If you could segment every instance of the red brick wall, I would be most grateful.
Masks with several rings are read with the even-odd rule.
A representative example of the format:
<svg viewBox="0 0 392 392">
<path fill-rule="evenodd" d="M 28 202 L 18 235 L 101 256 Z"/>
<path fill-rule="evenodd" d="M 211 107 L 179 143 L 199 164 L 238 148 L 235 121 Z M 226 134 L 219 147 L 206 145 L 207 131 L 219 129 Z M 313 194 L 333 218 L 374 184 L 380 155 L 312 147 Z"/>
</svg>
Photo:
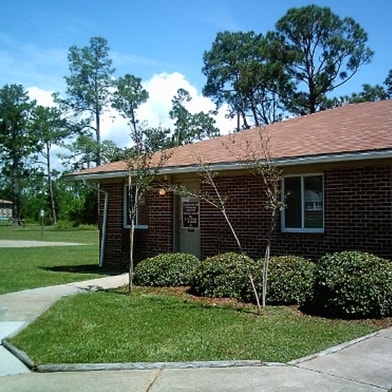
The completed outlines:
<svg viewBox="0 0 392 392">
<path fill-rule="evenodd" d="M 147 218 L 148 228 L 136 229 L 135 234 L 135 242 L 134 257 L 136 262 L 146 257 L 160 253 L 172 251 L 172 193 L 167 193 L 164 195 L 159 195 L 159 190 L 154 190 L 145 197 L 146 208 L 148 216 Z M 105 252 L 104 261 L 106 265 L 117 264 L 127 265 L 129 261 L 129 234 L 130 230 L 124 227 L 123 217 L 124 187 L 123 183 L 112 183 L 108 184 L 101 184 L 101 189 L 109 193 L 108 204 L 109 215 L 108 215 L 105 245 Z M 100 201 L 100 227 L 102 227 L 103 217 L 104 198 L 101 192 Z"/>
<path fill-rule="evenodd" d="M 324 170 L 324 233 L 281 233 L 279 215 L 271 249 L 274 255 L 297 254 L 316 259 L 328 252 L 352 249 L 371 252 L 383 257 L 392 258 L 392 190 L 391 186 L 392 170 L 391 166 L 328 169 Z M 225 177 L 221 175 L 214 178 L 222 196 L 227 197 L 226 204 L 227 213 L 245 251 L 253 258 L 263 257 L 265 247 L 269 215 L 265 208 L 265 197 L 260 181 L 252 175 Z M 139 260 L 160 253 L 173 251 L 173 195 L 169 192 L 162 196 L 155 190 L 145 199 L 148 206 L 149 222 L 147 230 L 137 230 L 135 258 Z M 110 216 L 108 222 L 105 258 L 105 263 L 128 263 L 129 230 L 123 228 L 123 184 L 105 184 L 100 187 L 110 192 L 109 199 Z M 200 217 L 201 251 L 202 258 L 230 250 L 238 252 L 238 247 L 232 233 L 221 211 L 202 200 Z M 213 196 L 213 190 L 205 184 L 201 184 L 201 192 L 207 191 Z M 102 210 L 103 204 L 103 196 L 99 202 Z"/>
<path fill-rule="evenodd" d="M 99 188 L 103 191 L 108 192 L 108 214 L 105 245 L 104 264 L 125 264 L 127 263 L 129 251 L 128 250 L 127 231 L 125 232 L 123 228 L 123 183 L 112 183 L 110 184 L 101 184 Z M 104 200 L 103 193 L 100 193 L 99 202 L 99 225 L 102 229 L 103 216 Z M 100 230 L 100 241 L 102 234 L 102 230 Z"/>
<path fill-rule="evenodd" d="M 221 196 L 226 199 L 225 204 L 227 215 L 238 237 L 240 244 L 246 252 L 254 257 L 261 254 L 265 245 L 265 234 L 267 230 L 267 212 L 265 208 L 265 198 L 261 184 L 255 176 L 247 175 L 246 176 L 228 177 L 218 176 L 214 180 Z M 200 227 L 201 235 L 201 254 L 203 258 L 227 251 L 238 251 L 238 246 L 233 234 L 221 211 L 205 202 L 201 202 L 201 209 Z M 206 184 L 202 184 L 201 189 L 201 193 L 208 192 L 211 196 L 215 196 L 213 189 Z"/>
<path fill-rule="evenodd" d="M 358 250 L 371 252 L 383 257 L 392 258 L 392 231 L 391 176 L 392 172 L 390 166 L 332 169 L 324 170 L 324 223 L 325 231 L 321 234 L 305 234 L 279 233 L 274 244 L 274 252 L 281 254 L 295 253 L 316 259 L 327 252 L 347 250 Z"/>
<path fill-rule="evenodd" d="M 165 195 L 159 195 L 159 190 L 155 188 L 146 198 L 146 202 L 148 213 L 148 229 L 141 229 L 137 230 L 136 259 L 137 261 L 162 253 L 171 252 L 173 245 L 173 231 L 172 224 L 173 220 L 172 216 L 173 200 L 173 194 L 167 191 Z"/>
<path fill-rule="evenodd" d="M 391 175 L 391 167 L 376 167 L 326 171 L 325 186 L 327 190 L 326 199 L 328 210 L 326 217 L 326 231 L 325 239 L 328 246 L 332 248 L 347 249 L 352 248 L 369 251 L 390 257 L 392 250 L 392 240 Z"/>
<path fill-rule="evenodd" d="M 328 252 L 354 249 L 371 252 L 383 257 L 392 258 L 392 189 L 391 184 L 392 170 L 390 166 L 330 169 L 324 171 L 324 233 L 281 233 L 280 216 L 278 216 L 271 250 L 274 255 L 297 254 L 316 259 Z M 216 182 L 222 196 L 229 195 L 227 202 L 227 212 L 245 251 L 254 258 L 262 257 L 266 246 L 266 236 L 269 216 L 265 208 L 265 197 L 259 181 L 254 177 L 245 177 L 217 178 Z M 207 257 L 228 250 L 238 250 L 233 236 L 220 211 L 202 202 L 201 213 L 201 235 L 202 257 Z"/>
</svg>

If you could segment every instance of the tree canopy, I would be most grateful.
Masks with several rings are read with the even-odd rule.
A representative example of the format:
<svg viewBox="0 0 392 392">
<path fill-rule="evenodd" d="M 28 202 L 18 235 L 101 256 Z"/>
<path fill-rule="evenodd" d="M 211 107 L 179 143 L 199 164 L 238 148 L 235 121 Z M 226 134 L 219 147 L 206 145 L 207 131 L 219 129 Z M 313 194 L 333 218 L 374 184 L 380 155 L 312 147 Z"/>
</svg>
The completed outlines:
<svg viewBox="0 0 392 392">
<path fill-rule="evenodd" d="M 254 125 L 269 124 L 282 118 L 282 108 L 277 98 L 280 92 L 288 88 L 288 79 L 284 73 L 282 64 L 271 60 L 266 39 L 263 35 L 252 32 L 227 32 L 218 33 L 209 51 L 204 52 L 203 58 L 204 64 L 202 71 L 208 79 L 203 89 L 203 94 L 211 98 L 219 108 L 225 102 L 229 107 L 229 117 L 237 116 L 242 123 L 242 128 L 250 128 L 248 116 L 250 116 Z"/>
<path fill-rule="evenodd" d="M 57 218 L 56 205 L 54 195 L 52 176 L 52 163 L 51 150 L 53 145 L 61 143 L 70 133 L 65 119 L 63 118 L 59 109 L 55 107 L 45 107 L 38 105 L 33 108 L 32 115 L 32 122 L 31 127 L 36 136 L 38 151 L 44 159 L 43 165 L 44 164 L 46 171 L 48 189 L 53 223 L 57 224 Z"/>
<path fill-rule="evenodd" d="M 177 91 L 177 95 L 172 98 L 172 108 L 169 113 L 171 119 L 175 120 L 174 127 L 174 131 L 172 136 L 170 145 L 174 147 L 175 146 L 192 143 L 194 141 L 214 137 L 219 135 L 219 130 L 215 125 L 215 120 L 210 115 L 203 112 L 200 112 L 192 114 L 186 107 L 187 102 L 191 102 L 192 98 L 187 90 L 181 88 Z"/>
<path fill-rule="evenodd" d="M 119 111 L 122 117 L 126 119 L 130 128 L 130 134 L 131 138 L 136 145 L 141 145 L 143 137 L 142 132 L 139 126 L 139 122 L 136 111 L 140 105 L 148 100 L 149 95 L 142 85 L 142 80 L 134 75 L 126 74 L 125 76 L 119 78 L 116 84 L 117 90 L 114 94 L 112 105 L 115 108 Z"/>
<path fill-rule="evenodd" d="M 65 77 L 67 85 L 66 94 L 66 98 L 61 98 L 57 94 L 57 101 L 62 105 L 64 110 L 69 110 L 78 125 L 75 125 L 75 129 L 79 129 L 79 133 L 86 132 L 89 134 L 93 131 L 97 145 L 95 161 L 98 166 L 101 160 L 100 146 L 101 144 L 101 116 L 105 110 L 107 110 L 110 103 L 111 95 L 110 89 L 113 85 L 112 77 L 115 71 L 112 65 L 112 61 L 109 56 L 109 48 L 107 40 L 101 37 L 92 37 L 90 40 L 90 45 L 82 48 L 72 46 L 69 50 L 68 58 L 70 75 Z"/>
<path fill-rule="evenodd" d="M 286 106 L 293 114 L 302 114 L 313 113 L 319 110 L 326 98 L 326 94 L 341 86 L 353 77 L 358 71 L 361 66 L 370 62 L 374 52 L 366 46 L 367 34 L 360 25 L 351 18 L 347 17 L 342 19 L 332 12 L 330 8 L 311 5 L 300 8 L 291 8 L 276 24 L 276 31 L 269 34 L 274 43 L 273 47 L 275 58 L 287 61 L 285 69 L 288 75 L 295 84 L 294 89 L 284 96 Z"/>
<path fill-rule="evenodd" d="M 71 46 L 68 53 L 69 75 L 65 76 L 66 86 L 63 97 L 59 92 L 54 94 L 56 108 L 39 106 L 29 98 L 22 85 L 5 85 L 0 91 L 0 197 L 12 198 L 14 206 L 13 216 L 17 220 L 22 212 L 34 217 L 41 208 L 51 209 L 53 223 L 58 219 L 96 222 L 96 191 L 81 186 L 65 184 L 59 172 L 53 169 L 50 159 L 53 154 L 52 147 L 63 147 L 60 158 L 64 171 L 77 170 L 132 157 L 149 156 L 153 152 L 217 136 L 220 132 L 211 112 L 191 112 L 192 97 L 186 89 L 180 88 L 172 99 L 172 106 L 168 114 L 173 123 L 171 127 L 142 123 L 138 117 L 139 107 L 148 101 L 149 95 L 141 78 L 128 73 L 123 76 L 115 76 L 107 40 L 95 35 L 85 47 Z M 359 24 L 349 17 L 341 18 L 326 7 L 310 5 L 302 8 L 292 8 L 276 22 L 275 30 L 263 34 L 255 32 L 219 32 L 209 50 L 204 51 L 202 72 L 207 78 L 202 94 L 211 99 L 217 107 L 228 106 L 228 117 L 237 119 L 237 130 L 273 123 L 289 116 L 305 114 L 345 104 L 392 98 L 392 68 L 380 84 L 372 85 L 364 83 L 361 90 L 338 98 L 336 94 L 340 87 L 353 78 L 360 68 L 371 61 L 374 52 L 367 46 L 367 34 Z M 123 132 L 130 134 L 128 147 L 120 147 L 110 140 L 102 140 L 101 117 L 110 109 L 112 116 L 116 110 L 128 123 Z M 40 154 L 44 161 L 37 159 Z"/>
<path fill-rule="evenodd" d="M 24 166 L 29 155 L 37 150 L 37 142 L 36 135 L 29 130 L 31 113 L 36 101 L 31 101 L 27 93 L 21 85 L 12 84 L 14 85 L 5 85 L 0 91 L 0 156 L 2 163 L 2 173 L 8 175 L 11 180 L 12 188 L 13 216 L 16 220 L 20 218 L 20 191 L 19 186 Z"/>
<path fill-rule="evenodd" d="M 321 110 L 326 106 L 328 95 L 353 77 L 363 65 L 368 64 L 374 53 L 366 46 L 367 34 L 359 24 L 349 17 L 341 18 L 332 12 L 330 8 L 311 5 L 304 7 L 291 9 L 276 23 L 274 31 L 267 32 L 265 36 L 251 32 L 228 32 L 218 33 L 210 50 L 205 52 L 203 57 L 204 63 L 202 71 L 207 78 L 202 94 L 213 99 L 218 107 L 225 103 L 230 107 L 229 115 L 242 119 L 237 129 L 261 125 L 281 120 L 287 115 L 301 115 Z"/>
</svg>

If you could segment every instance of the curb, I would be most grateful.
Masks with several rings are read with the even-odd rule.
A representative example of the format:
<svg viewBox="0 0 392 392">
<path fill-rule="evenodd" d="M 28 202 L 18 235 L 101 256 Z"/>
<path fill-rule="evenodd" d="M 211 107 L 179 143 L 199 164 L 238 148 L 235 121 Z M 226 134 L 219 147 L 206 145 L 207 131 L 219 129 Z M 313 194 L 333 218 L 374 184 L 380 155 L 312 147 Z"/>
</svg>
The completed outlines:
<svg viewBox="0 0 392 392">
<path fill-rule="evenodd" d="M 46 364 L 40 365 L 35 363 L 24 351 L 20 350 L 12 344 L 6 339 L 2 339 L 2 345 L 23 363 L 32 371 L 45 373 L 54 372 L 78 372 L 91 371 L 114 370 L 143 370 L 166 369 L 186 369 L 209 368 L 221 368 L 244 367 L 279 366 L 286 366 L 285 364 L 279 363 L 265 363 L 259 360 L 240 360 L 218 361 L 200 361 L 178 362 L 144 362 L 122 363 L 90 363 L 86 364 L 80 363 L 66 364 Z"/>
<path fill-rule="evenodd" d="M 215 369 L 219 368 L 248 367 L 278 367 L 293 366 L 295 367 L 304 362 L 340 351 L 360 342 L 367 340 L 380 334 L 383 330 L 380 330 L 375 332 L 332 347 L 315 354 L 307 356 L 284 363 L 276 362 L 263 362 L 259 360 L 237 360 L 215 361 L 200 361 L 178 362 L 144 362 L 122 363 L 91 363 L 85 364 L 81 363 L 45 364 L 40 365 L 35 363 L 24 351 L 20 350 L 8 341 L 6 338 L 2 340 L 2 345 L 15 356 L 31 370 L 35 372 L 47 373 L 54 372 L 76 372 L 112 370 L 112 371 L 125 370 L 144 370 L 167 369 L 187 369 L 208 368 Z"/>
<path fill-rule="evenodd" d="M 109 371 L 132 370 L 152 370 L 175 369 L 189 369 L 208 368 L 215 369 L 220 368 L 259 367 L 263 366 L 262 361 L 243 360 L 245 361 L 209 361 L 177 362 L 157 362 L 151 363 L 145 362 L 123 363 L 107 363 L 85 364 L 56 364 L 40 365 L 36 366 L 36 371 L 48 373 L 51 372 L 74 372 L 97 371 Z"/>
<path fill-rule="evenodd" d="M 306 362 L 313 359 L 332 354 L 339 351 L 343 350 L 353 345 L 369 339 L 376 336 L 384 330 L 380 330 L 367 335 L 366 335 L 338 345 L 327 349 L 317 353 L 313 354 L 297 359 L 287 362 L 287 365 L 296 366 L 301 363 Z"/>
<path fill-rule="evenodd" d="M 6 349 L 18 359 L 31 370 L 34 371 L 36 370 L 36 365 L 24 351 L 18 349 L 13 345 L 12 345 L 6 338 L 1 341 L 1 343 L 5 349 Z"/>
</svg>

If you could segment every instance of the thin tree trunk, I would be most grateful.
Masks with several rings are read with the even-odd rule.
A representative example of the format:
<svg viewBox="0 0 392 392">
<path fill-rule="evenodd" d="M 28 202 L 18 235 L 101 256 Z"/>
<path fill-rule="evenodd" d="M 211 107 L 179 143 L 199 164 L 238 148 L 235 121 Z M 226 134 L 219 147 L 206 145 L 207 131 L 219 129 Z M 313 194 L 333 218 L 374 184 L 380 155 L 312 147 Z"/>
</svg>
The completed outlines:
<svg viewBox="0 0 392 392">
<path fill-rule="evenodd" d="M 268 282 L 268 273 L 270 254 L 270 242 L 268 239 L 268 245 L 267 243 L 265 254 L 263 266 L 263 271 L 262 300 L 262 304 L 263 310 L 265 309 L 266 305 L 266 301 Z"/>
<path fill-rule="evenodd" d="M 55 202 L 54 195 L 52 178 L 51 173 L 50 152 L 50 147 L 47 143 L 46 147 L 47 151 L 46 150 L 47 158 L 47 172 L 48 182 L 50 201 L 52 214 L 53 224 L 55 225 L 57 224 L 57 220 Z"/>
<path fill-rule="evenodd" d="M 243 257 L 245 254 L 242 245 L 235 230 L 234 229 L 228 216 L 225 207 L 224 202 L 214 181 L 212 177 L 208 171 L 205 172 L 208 177 L 208 182 L 212 185 L 217 196 L 220 204 L 220 209 L 234 237 L 241 254 Z M 258 292 L 251 273 L 249 270 L 249 267 L 247 263 L 244 263 L 247 265 L 249 273 L 248 274 L 251 284 L 253 292 L 254 293 L 257 305 L 260 312 L 262 311 L 259 298 Z"/>
<path fill-rule="evenodd" d="M 130 216 L 130 245 L 129 254 L 130 252 L 129 259 L 129 280 L 128 289 L 129 293 L 132 293 L 133 287 L 134 265 L 134 237 L 135 231 L 136 215 L 137 203 L 138 203 L 139 191 L 137 185 L 135 191 L 135 195 L 133 198 L 132 189 L 132 178 L 133 177 L 129 176 L 128 186 L 129 192 L 129 196 L 130 204 L 129 208 Z"/>
<path fill-rule="evenodd" d="M 270 224 L 267 236 L 267 242 L 263 266 L 263 281 L 262 298 L 263 310 L 266 306 L 266 302 L 268 283 L 268 272 L 270 257 L 270 251 L 273 233 L 276 225 L 276 221 L 277 207 L 276 208 L 277 203 L 275 202 L 271 213 L 271 217 Z"/>
<path fill-rule="evenodd" d="M 12 172 L 12 184 L 13 194 L 12 198 L 13 204 L 12 208 L 13 212 L 13 224 L 18 226 L 18 222 L 20 218 L 19 213 L 19 186 L 18 167 L 17 159 L 15 158 L 13 159 Z"/>
<path fill-rule="evenodd" d="M 133 221 L 132 223 L 131 221 L 130 236 L 130 252 L 129 271 L 129 277 L 128 292 L 132 294 L 133 286 L 133 282 L 134 262 L 134 234 L 135 230 Z"/>
<path fill-rule="evenodd" d="M 99 166 L 100 166 L 101 162 L 101 144 L 100 125 L 100 116 L 98 110 L 96 112 L 95 118 L 96 116 L 96 138 L 97 146 L 96 165 Z"/>
</svg>

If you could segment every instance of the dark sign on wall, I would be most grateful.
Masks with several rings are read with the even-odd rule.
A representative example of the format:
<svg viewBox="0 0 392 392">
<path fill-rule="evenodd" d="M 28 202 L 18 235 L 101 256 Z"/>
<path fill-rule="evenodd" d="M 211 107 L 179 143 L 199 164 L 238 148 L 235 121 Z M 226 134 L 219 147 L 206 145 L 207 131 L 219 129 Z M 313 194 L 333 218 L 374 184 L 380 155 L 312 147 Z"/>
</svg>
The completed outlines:
<svg viewBox="0 0 392 392">
<path fill-rule="evenodd" d="M 199 202 L 184 201 L 183 199 L 182 206 L 182 220 L 183 228 L 199 228 Z"/>
</svg>

